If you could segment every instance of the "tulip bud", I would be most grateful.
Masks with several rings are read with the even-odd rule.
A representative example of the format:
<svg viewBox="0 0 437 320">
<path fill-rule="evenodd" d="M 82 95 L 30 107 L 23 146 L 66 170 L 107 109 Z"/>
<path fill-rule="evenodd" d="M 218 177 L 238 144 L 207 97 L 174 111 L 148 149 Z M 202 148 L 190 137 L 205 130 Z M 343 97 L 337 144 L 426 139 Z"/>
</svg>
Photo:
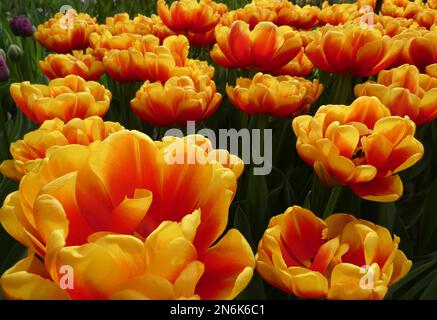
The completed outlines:
<svg viewBox="0 0 437 320">
<path fill-rule="evenodd" d="M 31 20 L 29 18 L 21 16 L 14 16 L 10 21 L 10 27 L 13 33 L 17 36 L 25 37 L 32 36 L 34 32 L 34 27 Z"/>
<path fill-rule="evenodd" d="M 22 48 L 17 45 L 14 44 L 10 45 L 8 49 L 7 56 L 11 61 L 18 61 L 22 58 L 24 54 Z"/>
<path fill-rule="evenodd" d="M 5 61 L 6 59 L 6 54 L 4 50 L 0 48 L 0 57 L 2 57 Z"/>
<path fill-rule="evenodd" d="M 0 57 L 0 82 L 7 81 L 9 78 L 9 71 L 8 67 L 6 63 L 6 59 L 4 59 L 1 55 Z"/>
</svg>

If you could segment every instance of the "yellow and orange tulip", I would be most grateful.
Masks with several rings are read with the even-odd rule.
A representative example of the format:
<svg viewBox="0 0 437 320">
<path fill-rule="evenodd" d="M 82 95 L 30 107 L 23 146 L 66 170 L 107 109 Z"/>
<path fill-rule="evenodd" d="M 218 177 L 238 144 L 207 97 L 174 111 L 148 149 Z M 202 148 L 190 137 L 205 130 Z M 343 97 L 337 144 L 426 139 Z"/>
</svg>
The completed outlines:
<svg viewBox="0 0 437 320">
<path fill-rule="evenodd" d="M 131 48 L 135 48 L 137 45 L 138 47 L 140 42 L 144 48 L 147 43 L 149 47 L 155 47 L 159 45 L 159 40 L 155 40 L 157 39 L 151 35 L 141 35 L 129 33 L 123 33 L 118 35 L 114 35 L 107 30 L 103 30 L 101 31 L 92 33 L 89 38 L 90 46 L 93 50 L 94 55 L 99 59 L 102 60 L 107 52 L 114 50 L 127 50 Z"/>
<path fill-rule="evenodd" d="M 387 229 L 365 220 L 360 220 L 348 214 L 333 214 L 325 220 L 320 219 L 309 210 L 296 206 L 289 208 L 282 214 L 273 217 L 259 244 L 256 256 L 257 271 L 267 282 L 281 289 L 286 292 L 302 298 L 324 298 L 334 300 L 382 300 L 387 292 L 389 287 L 405 276 L 411 268 L 412 263 L 398 247 L 400 240 L 397 236 L 393 237 Z"/>
<path fill-rule="evenodd" d="M 437 63 L 429 65 L 428 65 L 425 70 L 427 74 L 434 78 L 437 78 Z"/>
<path fill-rule="evenodd" d="M 89 46 L 89 35 L 96 30 L 97 26 L 96 19 L 92 18 L 87 14 L 79 13 L 71 9 L 64 14 L 58 13 L 52 18 L 43 24 L 38 26 L 37 30 L 34 35 L 36 40 L 47 49 L 60 53 L 67 53 L 73 50 L 82 50 Z"/>
<path fill-rule="evenodd" d="M 433 31 L 421 30 L 407 30 L 395 36 L 393 39 L 398 39 L 402 41 L 402 49 L 398 59 L 394 63 L 395 65 L 410 64 L 417 66 L 419 70 L 423 71 L 429 65 L 437 63 L 437 29 Z"/>
<path fill-rule="evenodd" d="M 420 11 L 419 11 L 416 17 L 416 20 L 420 26 L 425 27 L 429 29 L 433 26 L 437 24 L 437 10 L 433 9 L 425 9 Z"/>
<path fill-rule="evenodd" d="M 415 18 L 417 14 L 421 11 L 422 5 L 418 3 L 412 1 L 406 0 L 384 0 L 381 7 L 381 12 L 385 15 L 394 17 Z"/>
<path fill-rule="evenodd" d="M 73 54 L 50 54 L 43 60 L 39 62 L 39 66 L 42 72 L 50 79 L 62 78 L 71 75 L 77 75 L 88 81 L 97 81 L 105 72 L 104 64 L 94 56 L 88 52 L 84 54 L 82 51 L 73 51 Z"/>
<path fill-rule="evenodd" d="M 79 76 L 69 75 L 68 77 L 51 80 L 48 85 L 35 84 L 31 84 L 27 81 L 20 83 L 15 83 L 11 85 L 10 92 L 13 99 L 22 112 L 31 120 L 41 125 L 46 120 L 58 118 L 66 122 L 74 118 L 79 118 L 83 119 L 92 116 L 98 116 L 103 117 L 108 110 L 112 96 L 111 92 L 98 82 L 90 81 L 86 81 Z"/>
<path fill-rule="evenodd" d="M 215 83 L 206 75 L 198 77 L 195 82 L 189 76 L 172 77 L 164 83 L 146 81 L 137 93 L 135 98 L 131 102 L 131 106 L 135 113 L 146 122 L 154 125 L 165 126 L 176 124 L 185 125 L 187 121 L 199 121 L 205 119 L 214 113 L 220 104 L 222 97 L 220 93 L 216 92 L 216 88 Z"/>
<path fill-rule="evenodd" d="M 152 30 L 151 34 L 159 38 L 161 43 L 163 42 L 165 38 L 170 37 L 168 36 L 176 35 L 176 33 L 166 26 L 158 15 L 153 14 L 151 17 L 152 23 Z"/>
<path fill-rule="evenodd" d="M 392 115 L 403 116 L 407 116 L 418 125 L 429 122 L 437 118 L 437 79 L 425 74 L 421 74 L 415 66 L 409 65 L 404 65 L 390 70 L 382 70 L 379 74 L 376 82 L 371 81 L 355 86 L 355 92 L 356 96 L 376 96 L 384 105 L 390 109 Z"/>
<path fill-rule="evenodd" d="M 0 172 L 4 175 L 15 180 L 20 180 L 22 176 L 41 163 L 45 157 L 48 149 L 55 146 L 62 146 L 72 144 L 88 145 L 95 141 L 99 141 L 103 140 L 111 134 L 124 128 L 118 123 L 107 121 L 104 122 L 100 117 L 92 116 L 84 120 L 77 118 L 73 119 L 66 123 L 57 118 L 50 120 L 46 120 L 38 129 L 25 134 L 23 139 L 12 143 L 10 146 L 10 151 L 13 159 L 3 161 L 0 166 Z"/>
<path fill-rule="evenodd" d="M 230 27 L 224 26 L 218 26 L 215 31 L 216 40 L 217 42 L 210 53 L 214 61 L 220 65 L 227 68 L 252 68 L 262 72 L 266 72 L 276 70 L 291 61 L 300 52 L 302 45 L 302 41 L 298 32 L 293 31 L 291 27 L 285 26 L 278 27 L 270 22 L 262 22 L 257 24 L 251 32 L 248 24 L 242 21 L 235 21 Z"/>
<path fill-rule="evenodd" d="M 273 75 L 287 75 L 301 77 L 305 77 L 309 75 L 313 70 L 314 66 L 308 58 L 304 52 L 304 49 L 302 48 L 299 54 L 288 63 L 284 66 L 279 69 L 272 72 Z"/>
<path fill-rule="evenodd" d="M 267 74 L 257 73 L 252 79 L 242 78 L 238 78 L 234 87 L 227 85 L 226 89 L 228 97 L 234 105 L 244 112 L 251 114 L 256 114 L 261 113 L 279 117 L 287 117 L 297 113 L 306 113 L 310 107 L 319 97 L 323 89 L 323 85 L 319 84 L 317 80 L 310 81 L 303 78 L 295 78 L 288 76 L 282 76 L 274 77 Z"/>
<path fill-rule="evenodd" d="M 276 18 L 276 13 L 272 9 L 264 7 L 258 6 L 252 3 L 249 3 L 245 7 L 235 10 L 231 11 L 223 15 L 221 22 L 223 25 L 230 26 L 236 21 L 244 21 L 249 25 L 249 29 L 253 30 L 258 23 L 263 22 L 275 22 Z"/>
<path fill-rule="evenodd" d="M 329 5 L 330 4 L 326 1 L 322 4 L 322 9 L 318 13 L 318 18 L 321 25 L 327 24 L 335 26 L 338 25 L 342 25 L 346 24 L 351 21 L 360 16 L 361 14 L 358 7 L 356 3 L 345 3 Z"/>
<path fill-rule="evenodd" d="M 407 117 L 391 116 L 390 110 L 382 104 L 377 97 L 359 97 L 350 106 L 338 105 L 329 105 L 320 107 L 314 116 L 304 115 L 294 119 L 292 125 L 297 138 L 296 148 L 301 158 L 313 167 L 322 182 L 329 186 L 337 184 L 350 186 L 358 196 L 367 200 L 382 202 L 390 202 L 395 201 L 403 195 L 403 185 L 398 173 L 410 167 L 422 158 L 424 151 L 424 147 L 414 136 L 416 127 L 414 122 Z"/>
<path fill-rule="evenodd" d="M 370 76 L 379 72 L 392 64 L 397 58 L 401 50 L 402 42 L 393 40 L 388 36 L 383 35 L 378 29 L 364 29 L 357 25 L 348 25 L 343 27 L 333 27 L 325 29 L 323 34 L 317 39 L 311 42 L 306 48 L 305 53 L 314 65 L 318 68 L 324 71 L 334 73 L 350 73 L 354 76 Z"/>
<path fill-rule="evenodd" d="M 0 212 L 0 220 L 5 229 L 18 240 L 35 251 L 44 262 L 31 256 L 20 261 L 2 276 L 1 285 L 6 297 L 12 299 L 173 299 L 177 298 L 232 299 L 241 292 L 251 279 L 255 263 L 252 251 L 243 236 L 233 228 L 217 241 L 226 228 L 229 207 L 236 190 L 236 175 L 233 170 L 224 166 L 190 138 L 171 138 L 171 141 L 155 142 L 140 132 L 123 130 L 113 133 L 103 141 L 97 141 L 89 146 L 73 145 L 52 149 L 42 164 L 23 177 L 19 190 L 8 196 Z M 74 271 L 74 281 L 71 287 L 61 288 L 62 276 L 60 266 L 70 265 Z M 39 290 L 29 290 L 30 286 Z M 186 162 L 174 162 L 179 159 Z"/>
<path fill-rule="evenodd" d="M 113 35 L 119 35 L 125 33 L 129 33 L 133 34 L 144 35 L 152 33 L 153 25 L 152 19 L 148 17 L 139 14 L 132 19 L 130 19 L 129 14 L 125 13 L 120 13 L 112 17 L 106 17 L 105 25 L 101 25 L 100 27 L 109 31 Z"/>
<path fill-rule="evenodd" d="M 184 67 L 187 60 L 189 46 L 188 39 L 183 36 L 171 36 L 165 39 L 162 46 L 159 45 L 159 39 L 152 35 L 147 35 L 140 39 L 135 40 L 132 47 L 122 50 L 112 50 L 106 53 L 103 60 L 106 70 L 111 77 L 118 81 L 124 82 L 141 81 L 159 81 L 164 82 L 169 79 L 177 67 Z"/>
<path fill-rule="evenodd" d="M 319 20 L 318 16 L 320 12 L 319 7 L 307 5 L 303 7 L 297 5 L 293 5 L 287 1 L 283 2 L 279 2 L 275 10 L 277 15 L 275 20 L 275 24 L 280 25 L 287 25 L 298 29 L 309 30 L 318 24 Z"/>
<path fill-rule="evenodd" d="M 210 5 L 213 1 L 195 0 L 184 0 L 174 1 L 169 8 L 165 1 L 166 0 L 158 0 L 157 5 L 158 13 L 163 22 L 172 30 L 176 32 L 185 32 L 202 33 L 213 29 L 218 23 L 220 19 L 220 13 L 217 12 L 218 7 Z"/>
</svg>

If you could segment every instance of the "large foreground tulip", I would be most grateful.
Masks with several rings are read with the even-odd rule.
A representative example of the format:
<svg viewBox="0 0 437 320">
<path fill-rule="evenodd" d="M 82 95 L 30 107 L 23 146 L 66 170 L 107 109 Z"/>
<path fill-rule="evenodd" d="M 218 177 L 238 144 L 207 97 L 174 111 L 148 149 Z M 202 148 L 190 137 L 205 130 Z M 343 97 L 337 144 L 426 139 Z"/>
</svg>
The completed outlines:
<svg viewBox="0 0 437 320">
<path fill-rule="evenodd" d="M 257 263 L 257 270 L 266 281 L 288 293 L 304 298 L 324 298 L 336 300 L 380 300 L 384 298 L 389 287 L 407 274 L 411 267 L 412 263 L 398 248 L 400 240 L 397 236 L 392 237 L 389 231 L 385 228 L 364 220 L 359 220 L 348 214 L 333 214 L 324 221 L 309 211 L 298 206 L 294 206 L 287 209 L 284 213 L 272 218 L 259 244 L 256 257 Z"/>
<path fill-rule="evenodd" d="M 43 163 L 22 178 L 19 190 L 8 196 L 0 212 L 0 219 L 4 228 L 19 241 L 36 252 L 45 264 L 31 257 L 19 262 L 2 276 L 1 285 L 6 297 L 16 299 L 54 298 L 97 299 L 145 298 L 158 299 L 186 298 L 223 299 L 234 298 L 250 281 L 254 265 L 254 258 L 249 245 L 237 230 L 230 230 L 218 241 L 227 224 L 229 206 L 236 191 L 236 176 L 241 173 L 241 160 L 236 157 L 224 158 L 236 161 L 235 165 L 223 165 L 208 148 L 197 144 L 194 137 L 180 138 L 166 138 L 161 142 L 155 142 L 141 132 L 121 130 L 112 134 L 103 141 L 96 141 L 89 146 L 71 145 L 51 149 Z M 62 266 L 71 266 L 74 273 L 74 284 L 60 290 L 58 285 L 63 283 Z"/>
<path fill-rule="evenodd" d="M 319 84 L 317 80 L 310 81 L 303 78 L 295 78 L 288 76 L 282 76 L 274 77 L 267 74 L 257 73 L 252 79 L 244 78 L 238 78 L 235 87 L 227 85 L 226 91 L 229 98 L 234 105 L 243 111 L 250 114 L 256 114 L 261 113 L 279 117 L 288 117 L 295 113 L 306 113 L 311 105 L 318 99 L 323 89 L 323 85 Z"/>
<path fill-rule="evenodd" d="M 355 92 L 356 96 L 376 96 L 384 105 L 390 109 L 392 115 L 403 116 L 407 116 L 418 125 L 429 122 L 437 118 L 437 79 L 425 74 L 421 74 L 415 66 L 409 65 L 404 65 L 390 70 L 382 70 L 379 74 L 376 82 L 370 81 L 360 84 L 355 87 Z"/>
<path fill-rule="evenodd" d="M 376 97 L 359 97 L 350 106 L 338 105 L 329 105 L 320 107 L 314 116 L 307 115 L 298 117 L 293 120 L 293 129 L 297 137 L 297 150 L 302 159 L 313 166 L 320 179 L 327 185 L 331 186 L 335 184 L 348 185 L 359 196 L 368 200 L 383 202 L 391 202 L 400 198 L 403 192 L 403 185 L 398 173 L 410 167 L 422 158 L 424 151 L 423 145 L 414 137 L 416 127 L 414 122 L 407 117 L 391 116 L 389 109 L 382 104 Z"/>
<path fill-rule="evenodd" d="M 16 180 L 20 180 L 22 176 L 35 167 L 38 166 L 45 157 L 48 149 L 54 146 L 62 146 L 70 144 L 75 144 L 88 145 L 94 141 L 99 141 L 103 140 L 112 133 L 124 129 L 120 124 L 108 121 L 103 121 L 100 117 L 94 116 L 84 120 L 76 118 L 66 123 L 57 118 L 52 120 L 46 120 L 38 129 L 25 134 L 23 139 L 12 143 L 9 149 L 14 160 L 4 160 L 0 166 L 0 171 L 3 175 Z"/>
<path fill-rule="evenodd" d="M 11 84 L 10 91 L 13 99 L 17 105 L 29 119 L 41 125 L 46 120 L 58 118 L 66 122 L 74 118 L 79 118 L 83 119 L 94 115 L 103 117 L 108 110 L 112 96 L 111 92 L 98 82 L 90 81 L 85 81 L 82 77 L 71 75 L 64 78 L 55 79 L 50 81 L 48 85 L 31 84 L 27 81 L 20 83 Z"/>
<path fill-rule="evenodd" d="M 227 68 L 252 68 L 262 72 L 275 70 L 283 66 L 289 62 L 300 52 L 302 45 L 302 41 L 298 33 L 287 26 L 278 27 L 270 22 L 262 22 L 257 24 L 251 32 L 248 24 L 242 21 L 235 21 L 230 27 L 224 26 L 218 26 L 215 31 L 216 42 L 210 54 L 214 61 L 220 65 Z"/>
</svg>

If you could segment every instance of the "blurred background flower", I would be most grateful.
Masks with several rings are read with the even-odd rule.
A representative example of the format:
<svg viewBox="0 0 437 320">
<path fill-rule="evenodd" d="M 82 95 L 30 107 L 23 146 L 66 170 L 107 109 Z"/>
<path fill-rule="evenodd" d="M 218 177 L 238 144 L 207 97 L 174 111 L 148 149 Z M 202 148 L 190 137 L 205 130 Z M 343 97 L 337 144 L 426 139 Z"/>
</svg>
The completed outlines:
<svg viewBox="0 0 437 320">
<path fill-rule="evenodd" d="M 23 37 L 27 37 L 32 36 L 35 31 L 35 29 L 33 25 L 31 20 L 29 18 L 21 16 L 14 16 L 10 21 L 10 26 L 13 33 L 17 36 Z"/>
</svg>

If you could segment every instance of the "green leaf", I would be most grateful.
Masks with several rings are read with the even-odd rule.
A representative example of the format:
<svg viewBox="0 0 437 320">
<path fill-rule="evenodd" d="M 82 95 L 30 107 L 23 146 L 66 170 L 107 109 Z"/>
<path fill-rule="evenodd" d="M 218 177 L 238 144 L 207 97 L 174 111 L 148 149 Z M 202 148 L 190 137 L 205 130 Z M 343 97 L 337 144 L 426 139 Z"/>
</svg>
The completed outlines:
<svg viewBox="0 0 437 320">
<path fill-rule="evenodd" d="M 245 212 L 250 218 L 251 228 L 254 242 L 258 242 L 263 234 L 267 226 L 268 222 L 269 215 L 268 210 L 268 197 L 269 191 L 267 186 L 266 177 L 262 175 L 253 175 L 253 172 L 249 172 L 247 177 L 248 183 L 246 194 Z"/>
<path fill-rule="evenodd" d="M 420 299 L 427 300 L 436 300 L 437 298 L 437 275 L 435 275 L 433 279 L 427 287 L 420 297 Z"/>
</svg>

